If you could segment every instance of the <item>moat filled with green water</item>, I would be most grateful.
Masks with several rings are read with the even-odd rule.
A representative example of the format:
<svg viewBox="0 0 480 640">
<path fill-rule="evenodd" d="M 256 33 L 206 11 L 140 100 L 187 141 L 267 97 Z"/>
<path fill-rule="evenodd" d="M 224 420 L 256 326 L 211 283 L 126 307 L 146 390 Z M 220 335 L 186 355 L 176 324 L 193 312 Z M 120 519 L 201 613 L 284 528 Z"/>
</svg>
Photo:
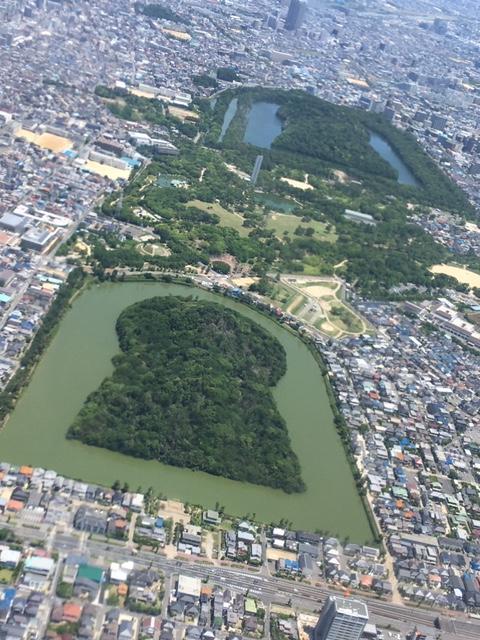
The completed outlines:
<svg viewBox="0 0 480 640">
<path fill-rule="evenodd" d="M 109 486 L 117 479 L 128 483 L 131 489 L 152 487 L 168 497 L 213 508 L 216 502 L 225 505 L 227 513 L 242 515 L 255 513 L 258 520 L 269 522 L 287 518 L 295 527 L 313 531 L 318 529 L 362 542 L 372 539 L 371 529 L 333 422 L 333 417 L 320 369 L 306 346 L 297 337 L 268 318 L 245 305 L 199 289 L 162 283 L 109 283 L 90 287 L 78 297 L 61 322 L 58 332 L 42 358 L 8 422 L 0 434 L 0 460 L 18 464 L 29 464 L 55 470 L 63 475 Z M 119 350 L 115 328 L 116 319 L 122 310 L 135 302 L 152 296 L 169 294 L 196 297 L 221 303 L 249 317 L 271 332 L 284 346 L 287 356 L 287 372 L 273 391 L 277 405 L 288 426 L 293 448 L 298 455 L 307 489 L 305 493 L 288 495 L 281 491 L 150 461 L 145 461 L 66 439 L 64 435 L 87 397 L 112 370 L 111 359 Z"/>
</svg>

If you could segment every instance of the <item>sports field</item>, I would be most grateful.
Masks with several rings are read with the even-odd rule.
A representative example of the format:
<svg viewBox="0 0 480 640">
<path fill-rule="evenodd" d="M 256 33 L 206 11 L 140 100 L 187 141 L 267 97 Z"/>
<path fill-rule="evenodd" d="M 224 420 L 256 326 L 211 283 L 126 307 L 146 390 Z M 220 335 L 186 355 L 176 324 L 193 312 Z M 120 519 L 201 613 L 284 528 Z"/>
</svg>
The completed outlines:
<svg viewBox="0 0 480 640">
<path fill-rule="evenodd" d="M 463 267 L 445 264 L 431 266 L 430 272 L 437 274 L 444 274 L 453 277 L 461 283 L 469 285 L 471 287 L 475 287 L 480 288 L 480 274 Z"/>
<path fill-rule="evenodd" d="M 90 160 L 85 163 L 84 167 L 88 170 L 92 172 L 109 178 L 113 180 L 122 179 L 126 180 L 130 177 L 131 169 L 122 169 Z"/>
<path fill-rule="evenodd" d="M 16 135 L 41 148 L 47 149 L 55 153 L 62 153 L 72 148 L 74 143 L 68 138 L 45 132 L 40 134 L 25 129 L 21 129 L 17 131 Z"/>
<path fill-rule="evenodd" d="M 314 278 L 310 276 L 285 275 L 281 277 L 280 282 L 276 283 L 271 297 L 283 310 L 295 316 L 306 324 L 312 326 L 331 337 L 339 338 L 361 334 L 368 331 L 367 323 L 359 314 L 342 300 L 342 281 L 335 278 Z"/>
</svg>

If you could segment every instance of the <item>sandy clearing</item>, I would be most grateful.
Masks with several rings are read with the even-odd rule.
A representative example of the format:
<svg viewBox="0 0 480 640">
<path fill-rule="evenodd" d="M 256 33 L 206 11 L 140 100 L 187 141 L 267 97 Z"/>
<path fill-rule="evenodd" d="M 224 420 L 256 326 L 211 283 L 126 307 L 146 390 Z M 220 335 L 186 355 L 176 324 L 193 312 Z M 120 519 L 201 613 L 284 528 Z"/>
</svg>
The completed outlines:
<svg viewBox="0 0 480 640">
<path fill-rule="evenodd" d="M 89 256 L 91 255 L 91 247 L 87 244 L 81 240 L 77 240 L 77 241 L 74 248 L 78 251 L 82 252 Z"/>
<path fill-rule="evenodd" d="M 331 297 L 338 289 L 340 285 L 339 285 L 334 289 L 319 285 L 304 287 L 304 292 L 311 297 L 316 298 L 320 300 L 326 297 Z"/>
<path fill-rule="evenodd" d="M 215 546 L 215 542 L 213 537 L 214 533 L 209 531 L 207 531 L 204 541 L 202 544 L 206 557 L 210 559 L 213 559 L 213 551 Z"/>
<path fill-rule="evenodd" d="M 48 133 L 43 133 L 38 137 L 37 144 L 42 147 L 46 148 L 56 153 L 61 153 L 72 148 L 73 146 L 73 142 L 67 138 L 60 136 Z"/>
<path fill-rule="evenodd" d="M 122 179 L 126 180 L 130 177 L 131 169 L 122 169 L 90 160 L 88 160 L 83 167 L 88 170 L 92 172 L 109 178 L 113 180 Z"/>
<path fill-rule="evenodd" d="M 16 136 L 24 139 L 28 141 L 29 142 L 34 143 L 36 144 L 39 137 L 39 134 L 25 129 L 20 129 L 16 131 Z"/>
<path fill-rule="evenodd" d="M 46 132 L 40 134 L 27 130 L 21 129 L 16 132 L 17 137 L 21 137 L 29 142 L 38 146 L 49 150 L 55 153 L 61 153 L 70 149 L 73 147 L 73 142 L 67 138 Z"/>
<path fill-rule="evenodd" d="M 191 36 L 191 35 L 185 32 L 172 29 L 168 29 L 164 28 L 163 30 L 162 28 L 163 33 L 181 41 L 190 41 L 192 37 Z"/>
<path fill-rule="evenodd" d="M 181 502 L 170 500 L 162 501 L 158 513 L 166 519 L 171 518 L 174 523 L 179 522 L 186 524 L 190 523 L 190 515 L 184 512 L 183 504 Z"/>
<path fill-rule="evenodd" d="M 1 231 L 0 232 L 0 245 L 9 245 L 14 244 L 18 240 L 17 239 L 14 235 Z"/>
<path fill-rule="evenodd" d="M 171 513 L 176 513 L 180 515 L 185 515 L 184 509 L 184 505 L 182 502 L 173 500 L 166 500 L 162 502 L 162 508 Z"/>
<path fill-rule="evenodd" d="M 297 554 L 293 552 L 280 549 L 275 549 L 268 546 L 266 554 L 268 560 L 275 561 L 282 559 L 286 559 L 295 560 L 297 556 Z"/>
<path fill-rule="evenodd" d="M 281 177 L 280 179 L 281 181 L 286 183 L 293 187 L 304 191 L 307 190 L 313 190 L 314 187 L 307 182 L 305 181 L 300 181 L 293 179 L 285 177 Z"/>
<path fill-rule="evenodd" d="M 344 184 L 348 182 L 348 175 L 344 172 L 340 170 L 334 170 L 333 173 L 335 177 L 340 183 Z"/>
<path fill-rule="evenodd" d="M 327 314 L 331 311 L 333 304 L 336 300 L 336 299 L 331 300 L 323 299 L 321 301 L 321 305 L 325 313 Z"/>
<path fill-rule="evenodd" d="M 297 618 L 297 627 L 299 636 L 299 640 L 310 640 L 311 636 L 311 631 L 315 626 L 318 620 L 318 616 L 314 616 L 302 613 L 300 613 Z"/>
<path fill-rule="evenodd" d="M 475 224 L 470 222 L 466 222 L 465 224 L 465 228 L 469 231 L 473 232 L 480 233 L 480 227 L 479 227 Z"/>
<path fill-rule="evenodd" d="M 244 288 L 244 287 L 248 288 L 251 285 L 258 281 L 258 278 L 248 277 L 245 277 L 241 278 L 235 278 L 230 281 L 236 286 Z"/>
<path fill-rule="evenodd" d="M 224 163 L 226 167 L 230 172 L 234 173 L 244 180 L 250 180 L 250 176 L 246 173 L 237 168 L 235 165 Z"/>
<path fill-rule="evenodd" d="M 146 91 L 135 88 L 130 87 L 128 90 L 130 94 L 135 95 L 133 96 L 149 99 L 155 99 L 156 96 L 154 92 Z"/>
<path fill-rule="evenodd" d="M 369 89 L 369 84 L 364 80 L 358 78 L 352 77 L 347 77 L 346 79 L 348 83 L 363 89 Z"/>
<path fill-rule="evenodd" d="M 324 322 L 323 322 L 321 326 L 323 330 L 337 334 L 339 333 L 339 329 L 333 325 L 327 320 Z"/>
<path fill-rule="evenodd" d="M 169 106 L 168 109 L 169 114 L 183 121 L 188 119 L 193 120 L 199 120 L 199 115 L 195 112 L 191 110 L 185 109 L 178 107 Z"/>
<path fill-rule="evenodd" d="M 435 274 L 439 273 L 450 276 L 456 279 L 460 282 L 468 285 L 471 287 L 480 287 L 480 274 L 462 267 L 444 264 L 431 266 L 430 271 Z"/>
</svg>

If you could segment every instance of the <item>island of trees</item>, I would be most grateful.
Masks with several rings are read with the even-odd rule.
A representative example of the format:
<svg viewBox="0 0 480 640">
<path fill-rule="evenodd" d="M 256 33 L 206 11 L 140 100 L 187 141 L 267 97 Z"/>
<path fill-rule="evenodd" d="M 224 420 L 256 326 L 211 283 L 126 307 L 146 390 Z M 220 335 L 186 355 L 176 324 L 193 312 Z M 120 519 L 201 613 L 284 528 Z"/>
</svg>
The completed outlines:
<svg viewBox="0 0 480 640">
<path fill-rule="evenodd" d="M 145 459 L 154 459 L 173 465 L 281 489 L 287 492 L 297 492 L 305 489 L 298 460 L 292 449 L 286 425 L 278 411 L 271 390 L 286 371 L 286 355 L 281 344 L 257 324 L 234 311 L 217 304 L 189 298 L 168 296 L 148 299 L 130 306 L 119 316 L 116 327 L 122 352 L 114 358 L 114 371 L 87 400 L 68 432 L 68 437 L 78 439 L 87 444 L 106 448 Z"/>
<path fill-rule="evenodd" d="M 143 5 L 139 2 L 136 2 L 134 6 L 136 13 L 142 14 L 152 19 L 157 19 L 164 20 L 180 24 L 189 24 L 190 21 L 185 17 L 180 15 L 175 12 L 166 4 L 151 3 Z"/>
</svg>

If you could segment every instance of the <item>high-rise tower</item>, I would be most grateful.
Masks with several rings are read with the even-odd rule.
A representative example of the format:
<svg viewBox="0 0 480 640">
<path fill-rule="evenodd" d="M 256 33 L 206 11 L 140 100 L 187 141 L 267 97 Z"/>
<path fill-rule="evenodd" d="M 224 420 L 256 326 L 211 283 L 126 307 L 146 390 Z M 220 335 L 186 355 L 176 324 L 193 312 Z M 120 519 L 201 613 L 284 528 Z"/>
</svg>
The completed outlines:
<svg viewBox="0 0 480 640">
<path fill-rule="evenodd" d="M 250 182 L 254 185 L 256 184 L 260 172 L 264 157 L 263 155 L 258 155 L 256 158 L 255 164 L 250 178 Z"/>
<path fill-rule="evenodd" d="M 291 0 L 285 21 L 285 29 L 291 31 L 297 30 L 302 24 L 305 17 L 306 12 L 307 8 L 307 2 L 304 0 Z"/>
<path fill-rule="evenodd" d="M 369 618 L 366 604 L 358 600 L 333 596 L 329 596 L 323 608 L 313 634 L 314 640 L 360 640 L 361 636 Z"/>
</svg>

